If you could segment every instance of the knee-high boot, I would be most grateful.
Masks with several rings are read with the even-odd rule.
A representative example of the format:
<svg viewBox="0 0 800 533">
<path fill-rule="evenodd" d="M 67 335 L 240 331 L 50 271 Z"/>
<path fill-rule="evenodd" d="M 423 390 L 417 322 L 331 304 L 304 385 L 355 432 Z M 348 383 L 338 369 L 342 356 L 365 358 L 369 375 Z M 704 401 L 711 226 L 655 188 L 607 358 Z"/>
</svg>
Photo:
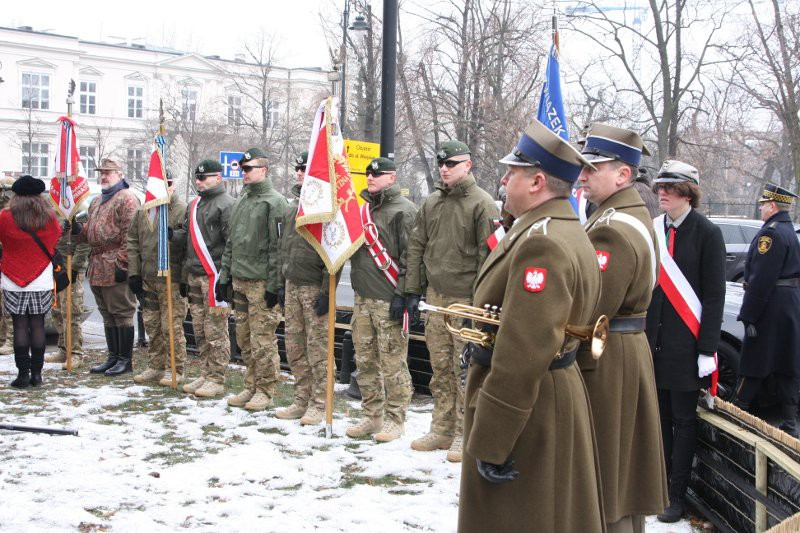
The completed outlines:
<svg viewBox="0 0 800 533">
<path fill-rule="evenodd" d="M 105 375 L 110 376 L 115 376 L 132 371 L 132 357 L 134 337 L 134 326 L 122 326 L 118 328 L 119 350 L 116 364 L 111 368 L 105 371 Z"/>
<path fill-rule="evenodd" d="M 105 362 L 90 369 L 90 373 L 102 373 L 116 365 L 119 352 L 118 327 L 111 327 L 105 326 L 105 333 L 109 354 L 107 359 Z"/>
<path fill-rule="evenodd" d="M 44 363 L 44 348 L 31 348 L 30 384 L 32 386 L 37 387 L 42 385 L 42 371 Z"/>
<path fill-rule="evenodd" d="M 9 384 L 15 388 L 27 388 L 30 384 L 30 376 L 31 360 L 28 346 L 14 346 L 14 351 L 15 361 L 18 371 L 18 376 Z"/>
</svg>

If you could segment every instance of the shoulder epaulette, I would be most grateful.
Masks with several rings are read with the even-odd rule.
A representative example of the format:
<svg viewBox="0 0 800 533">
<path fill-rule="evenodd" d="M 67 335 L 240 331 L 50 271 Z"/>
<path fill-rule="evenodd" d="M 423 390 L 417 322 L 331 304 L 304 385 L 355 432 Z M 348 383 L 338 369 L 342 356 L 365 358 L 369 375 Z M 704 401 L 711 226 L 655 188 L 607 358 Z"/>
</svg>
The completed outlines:
<svg viewBox="0 0 800 533">
<path fill-rule="evenodd" d="M 547 225 L 551 219 L 551 217 L 546 217 L 533 223 L 526 234 L 526 237 L 530 237 L 531 233 L 535 231 L 540 234 L 547 235 Z"/>
</svg>

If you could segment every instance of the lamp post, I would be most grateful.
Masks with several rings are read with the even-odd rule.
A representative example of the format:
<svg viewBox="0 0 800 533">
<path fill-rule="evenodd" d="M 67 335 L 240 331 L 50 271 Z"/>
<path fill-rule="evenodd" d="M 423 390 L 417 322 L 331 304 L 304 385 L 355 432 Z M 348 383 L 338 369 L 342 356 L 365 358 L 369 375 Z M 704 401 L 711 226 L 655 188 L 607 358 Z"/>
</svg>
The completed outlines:
<svg viewBox="0 0 800 533">
<path fill-rule="evenodd" d="M 342 36 L 341 59 L 341 83 L 340 106 L 340 129 L 344 138 L 346 126 L 346 76 L 347 54 L 347 41 L 348 29 L 354 31 L 365 31 L 369 29 L 369 24 L 362 15 L 358 15 L 352 25 L 348 27 L 349 22 L 350 0 L 345 0 L 342 21 Z"/>
<path fill-rule="evenodd" d="M 398 0 L 383 0 L 384 12 L 382 67 L 381 118 L 380 152 L 382 157 L 394 159 L 395 102 L 396 84 L 396 53 L 398 18 Z"/>
</svg>

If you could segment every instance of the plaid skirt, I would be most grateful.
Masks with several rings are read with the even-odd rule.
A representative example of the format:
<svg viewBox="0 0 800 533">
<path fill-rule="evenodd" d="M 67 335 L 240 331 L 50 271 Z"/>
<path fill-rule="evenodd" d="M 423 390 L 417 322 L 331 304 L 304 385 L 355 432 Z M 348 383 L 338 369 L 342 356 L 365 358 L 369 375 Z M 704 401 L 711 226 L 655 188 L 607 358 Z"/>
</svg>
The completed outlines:
<svg viewBox="0 0 800 533">
<path fill-rule="evenodd" d="M 53 290 L 41 291 L 17 291 L 5 290 L 3 293 L 4 306 L 5 312 L 11 315 L 38 314 L 45 314 L 51 309 L 53 302 Z"/>
</svg>

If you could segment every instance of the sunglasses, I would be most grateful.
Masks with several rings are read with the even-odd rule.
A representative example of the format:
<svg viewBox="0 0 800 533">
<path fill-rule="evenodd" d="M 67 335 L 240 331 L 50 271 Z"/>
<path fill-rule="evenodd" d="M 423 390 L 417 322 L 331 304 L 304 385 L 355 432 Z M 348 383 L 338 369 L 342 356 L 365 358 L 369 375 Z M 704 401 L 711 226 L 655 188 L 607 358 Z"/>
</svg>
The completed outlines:
<svg viewBox="0 0 800 533">
<path fill-rule="evenodd" d="M 469 160 L 455 160 L 450 159 L 446 160 L 439 160 L 438 163 L 439 168 L 443 165 L 447 167 L 449 169 L 451 169 Z"/>
<path fill-rule="evenodd" d="M 301 171 L 305 172 L 306 170 L 306 166 L 296 166 L 295 169 L 295 171 Z"/>
<path fill-rule="evenodd" d="M 391 171 L 373 171 L 371 170 L 366 173 L 367 176 L 373 175 L 371 176 L 375 177 L 379 177 L 383 175 L 393 174 L 392 173 Z"/>
<path fill-rule="evenodd" d="M 209 177 L 218 174 L 196 174 L 195 176 L 195 180 L 200 181 L 204 181 Z"/>
<path fill-rule="evenodd" d="M 262 164 L 261 166 L 251 165 L 243 165 L 240 167 L 242 171 L 246 173 L 249 172 L 255 168 L 265 168 Z"/>
</svg>

